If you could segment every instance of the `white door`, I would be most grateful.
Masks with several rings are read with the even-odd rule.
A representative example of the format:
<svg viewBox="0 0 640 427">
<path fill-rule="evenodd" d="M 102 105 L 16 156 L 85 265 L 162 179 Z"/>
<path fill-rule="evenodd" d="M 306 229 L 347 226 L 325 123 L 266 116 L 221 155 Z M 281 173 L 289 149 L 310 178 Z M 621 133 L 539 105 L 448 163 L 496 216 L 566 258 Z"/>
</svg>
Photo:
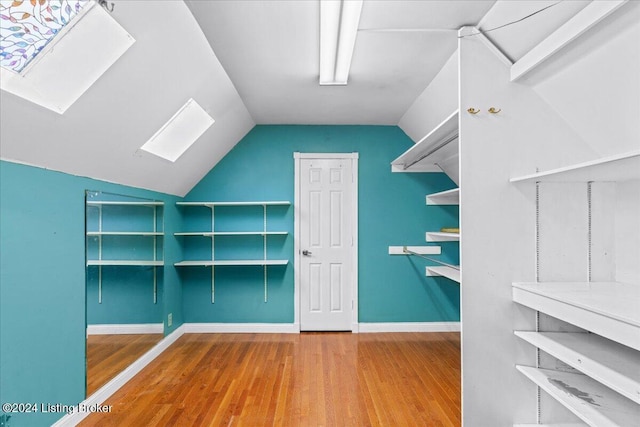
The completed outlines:
<svg viewBox="0 0 640 427">
<path fill-rule="evenodd" d="M 355 214 L 357 206 L 354 174 L 358 167 L 354 163 L 358 159 L 350 155 L 346 158 L 300 158 L 299 177 L 298 207 L 299 211 L 299 252 L 300 330 L 308 331 L 352 330 L 353 314 L 355 308 L 353 290 L 357 275 L 355 231 Z"/>
</svg>

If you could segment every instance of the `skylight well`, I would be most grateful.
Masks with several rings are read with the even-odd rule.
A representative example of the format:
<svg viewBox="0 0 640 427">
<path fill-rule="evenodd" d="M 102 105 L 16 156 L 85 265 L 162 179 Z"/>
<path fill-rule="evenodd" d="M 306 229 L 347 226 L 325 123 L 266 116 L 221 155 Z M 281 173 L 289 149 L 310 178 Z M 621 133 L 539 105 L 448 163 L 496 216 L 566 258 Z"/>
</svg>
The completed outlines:
<svg viewBox="0 0 640 427">
<path fill-rule="evenodd" d="M 174 162 L 188 149 L 192 146 L 195 142 L 215 121 L 195 100 L 189 99 L 184 106 L 179 109 L 140 149 L 147 152 L 167 160 Z"/>
<path fill-rule="evenodd" d="M 62 114 L 88 90 L 129 48 L 135 41 L 105 9 L 92 0 L 0 0 L 0 85 L 1 89 L 56 112 Z"/>
<path fill-rule="evenodd" d="M 62 30 L 70 23 L 91 0 L 1 0 L 0 5 L 0 65 L 7 69 L 18 73 L 22 72 L 53 39 Z"/>
</svg>

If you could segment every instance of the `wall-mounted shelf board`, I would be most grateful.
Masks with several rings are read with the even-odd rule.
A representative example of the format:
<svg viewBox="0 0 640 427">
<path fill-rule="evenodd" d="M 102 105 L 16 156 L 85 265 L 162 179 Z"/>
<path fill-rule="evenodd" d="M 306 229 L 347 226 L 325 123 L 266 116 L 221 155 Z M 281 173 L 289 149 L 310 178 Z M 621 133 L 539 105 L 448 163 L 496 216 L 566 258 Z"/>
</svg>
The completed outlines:
<svg viewBox="0 0 640 427">
<path fill-rule="evenodd" d="M 591 426 L 636 426 L 640 416 L 640 406 L 623 396 L 585 375 L 530 367 L 517 365 L 516 368 L 556 400 L 568 409 L 584 422 Z"/>
<path fill-rule="evenodd" d="M 441 192 L 430 194 L 426 196 L 426 205 L 459 205 L 459 188 L 453 189 Z"/>
<path fill-rule="evenodd" d="M 99 260 L 87 260 L 87 266 L 163 266 L 164 262 L 161 260 Z"/>
<path fill-rule="evenodd" d="M 151 237 L 158 236 L 162 236 L 165 234 L 162 232 L 128 232 L 112 231 L 108 232 L 102 231 L 103 232 L 97 231 L 89 231 L 85 234 L 88 236 L 153 236 Z"/>
<path fill-rule="evenodd" d="M 218 236 L 235 236 L 258 235 L 262 236 L 271 235 L 287 235 L 289 232 L 273 231 L 266 231 L 244 232 L 227 232 L 219 231 L 217 232 L 177 232 L 173 234 L 176 236 L 203 236 L 207 237 Z"/>
<path fill-rule="evenodd" d="M 155 201 L 87 201 L 86 204 L 88 206 L 151 206 L 149 207 L 163 206 L 165 202 Z"/>
<path fill-rule="evenodd" d="M 420 255 L 441 255 L 441 248 L 438 246 L 389 246 L 389 255 L 412 255 L 412 253 Z"/>
<path fill-rule="evenodd" d="M 456 241 L 460 241 L 460 233 L 436 232 L 426 232 L 426 242 L 435 242 Z"/>
<path fill-rule="evenodd" d="M 640 351 L 640 286 L 613 282 L 547 282 L 545 283 L 513 283 L 513 301 L 539 311 Z"/>
<path fill-rule="evenodd" d="M 427 266 L 426 269 L 426 276 L 440 276 L 445 277 L 458 283 L 462 282 L 461 281 L 461 275 L 460 270 L 452 267 L 444 266 Z"/>
<path fill-rule="evenodd" d="M 176 205 L 181 206 L 203 206 L 207 207 L 226 206 L 274 206 L 278 205 L 282 206 L 292 204 L 288 201 L 253 201 L 249 202 L 176 202 Z"/>
<path fill-rule="evenodd" d="M 515 335 L 556 358 L 564 362 L 637 403 L 640 403 L 640 354 L 632 349 L 594 334 L 586 333 L 514 331 Z"/>
<path fill-rule="evenodd" d="M 397 158 L 391 163 L 393 172 L 441 172 L 441 169 L 436 165 L 442 161 L 448 159 L 457 154 L 458 149 L 457 144 L 449 144 L 457 140 L 458 134 L 458 109 L 451 114 L 441 123 L 404 153 Z"/>
<path fill-rule="evenodd" d="M 628 153 L 605 157 L 599 159 L 550 170 L 517 177 L 510 179 L 510 182 L 578 182 L 601 181 L 624 181 L 636 179 L 640 179 L 640 150 L 636 150 Z"/>
<path fill-rule="evenodd" d="M 177 267 L 190 266 L 256 266 L 279 265 L 287 265 L 289 260 L 195 260 L 193 261 L 183 261 L 173 264 Z"/>
</svg>

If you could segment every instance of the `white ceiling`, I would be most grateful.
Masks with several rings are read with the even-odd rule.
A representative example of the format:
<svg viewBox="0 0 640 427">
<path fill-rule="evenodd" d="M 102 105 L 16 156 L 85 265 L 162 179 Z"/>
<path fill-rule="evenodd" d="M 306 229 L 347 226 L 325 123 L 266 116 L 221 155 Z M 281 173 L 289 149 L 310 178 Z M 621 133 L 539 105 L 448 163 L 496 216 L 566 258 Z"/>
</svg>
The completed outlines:
<svg viewBox="0 0 640 427">
<path fill-rule="evenodd" d="M 465 24 L 477 24 L 495 1 L 364 1 L 349 78 L 348 86 L 318 86 L 319 52 L 319 1 L 214 1 L 186 0 L 188 5 L 257 124 L 373 124 L 396 125 L 404 113 L 433 78 L 457 47 L 457 29 Z"/>
<path fill-rule="evenodd" d="M 197 0 L 115 0 L 114 17 L 137 42 L 62 116 L 3 91 L 0 95 L 1 118 L 0 155 L 3 159 L 171 194 L 184 195 L 256 124 L 365 124 L 396 125 L 456 49 L 458 27 L 481 23 L 489 27 L 515 16 L 521 16 L 533 7 L 551 2 L 500 0 L 488 15 L 495 1 L 364 0 L 348 86 L 318 86 L 319 2 L 314 0 L 213 1 Z M 139 148 L 190 98 L 194 98 L 216 121 L 183 156 L 173 163 L 140 152 Z M 508 54 L 516 57 L 542 34 L 529 29 L 500 38 L 499 32 L 492 34 Z M 527 6 L 513 11 L 516 3 Z"/>
</svg>

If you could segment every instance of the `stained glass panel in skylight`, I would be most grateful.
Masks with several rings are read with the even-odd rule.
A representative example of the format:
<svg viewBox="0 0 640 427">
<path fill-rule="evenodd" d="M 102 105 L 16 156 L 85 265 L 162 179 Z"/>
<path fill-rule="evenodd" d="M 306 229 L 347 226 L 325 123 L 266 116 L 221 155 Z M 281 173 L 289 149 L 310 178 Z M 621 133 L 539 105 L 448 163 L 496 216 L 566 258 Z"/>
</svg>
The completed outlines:
<svg viewBox="0 0 640 427">
<path fill-rule="evenodd" d="M 0 0 L 0 66 L 19 73 L 26 67 L 47 44 L 92 0 Z"/>
</svg>

